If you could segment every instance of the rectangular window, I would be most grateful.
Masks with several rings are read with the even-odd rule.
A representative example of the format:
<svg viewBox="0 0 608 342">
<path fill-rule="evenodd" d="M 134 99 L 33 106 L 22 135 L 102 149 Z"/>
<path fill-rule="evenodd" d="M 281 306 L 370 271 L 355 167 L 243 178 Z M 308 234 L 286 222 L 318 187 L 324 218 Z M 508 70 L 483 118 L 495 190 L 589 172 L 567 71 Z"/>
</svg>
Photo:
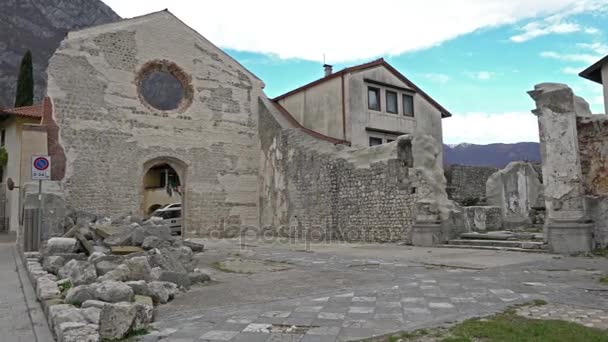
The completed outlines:
<svg viewBox="0 0 608 342">
<path fill-rule="evenodd" d="M 370 137 L 369 140 L 369 144 L 370 148 L 372 146 L 382 145 L 383 143 L 383 142 L 382 138 L 372 137 Z"/>
<path fill-rule="evenodd" d="M 397 103 L 398 103 L 397 97 L 397 93 L 392 91 L 387 90 L 386 93 L 386 111 L 389 113 L 394 113 L 394 114 L 398 113 L 398 107 Z"/>
<path fill-rule="evenodd" d="M 403 97 L 403 112 L 405 116 L 415 117 L 414 116 L 414 109 L 413 96 L 411 95 L 404 94 Z"/>
<path fill-rule="evenodd" d="M 0 133 L 0 146 L 4 146 L 5 145 L 5 141 L 6 133 L 4 129 L 2 129 Z"/>
<path fill-rule="evenodd" d="M 381 110 L 380 99 L 380 88 L 368 87 L 368 108 L 372 110 L 380 111 Z"/>
</svg>

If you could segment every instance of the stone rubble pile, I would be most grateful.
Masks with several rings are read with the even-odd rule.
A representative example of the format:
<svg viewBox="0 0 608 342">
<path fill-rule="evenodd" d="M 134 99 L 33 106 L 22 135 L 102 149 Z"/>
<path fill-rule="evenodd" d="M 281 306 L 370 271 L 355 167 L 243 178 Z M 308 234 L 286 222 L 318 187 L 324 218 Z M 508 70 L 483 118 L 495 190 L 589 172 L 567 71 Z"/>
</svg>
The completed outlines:
<svg viewBox="0 0 608 342">
<path fill-rule="evenodd" d="M 93 342 L 122 339 L 130 333 L 145 330 L 154 319 L 154 305 L 165 304 L 181 292 L 186 291 L 193 285 L 210 281 L 209 276 L 194 268 L 193 253 L 202 252 L 204 248 L 202 244 L 173 237 L 169 228 L 154 220 L 143 221 L 127 216 L 114 220 L 105 218 L 98 221 L 94 215 L 80 214 L 75 219 L 68 219 L 70 227 L 63 236 L 49 239 L 39 252 L 24 253 L 27 269 L 46 314 L 50 326 L 59 342 Z"/>
</svg>

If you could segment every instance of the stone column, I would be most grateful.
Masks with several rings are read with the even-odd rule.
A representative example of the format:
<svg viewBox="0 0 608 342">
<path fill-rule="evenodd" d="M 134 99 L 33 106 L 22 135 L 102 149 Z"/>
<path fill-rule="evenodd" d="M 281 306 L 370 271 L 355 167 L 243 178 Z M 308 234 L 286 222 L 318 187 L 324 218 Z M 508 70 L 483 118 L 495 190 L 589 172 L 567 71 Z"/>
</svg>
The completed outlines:
<svg viewBox="0 0 608 342">
<path fill-rule="evenodd" d="M 590 251 L 592 244 L 592 226 L 585 210 L 581 167 L 579 154 L 576 124 L 575 96 L 570 88 L 562 84 L 544 83 L 535 86 L 534 90 L 527 93 L 536 101 L 536 109 L 532 111 L 538 118 L 540 139 L 545 202 L 547 213 L 546 227 L 548 245 L 553 252 L 562 253 L 569 253 Z"/>
</svg>

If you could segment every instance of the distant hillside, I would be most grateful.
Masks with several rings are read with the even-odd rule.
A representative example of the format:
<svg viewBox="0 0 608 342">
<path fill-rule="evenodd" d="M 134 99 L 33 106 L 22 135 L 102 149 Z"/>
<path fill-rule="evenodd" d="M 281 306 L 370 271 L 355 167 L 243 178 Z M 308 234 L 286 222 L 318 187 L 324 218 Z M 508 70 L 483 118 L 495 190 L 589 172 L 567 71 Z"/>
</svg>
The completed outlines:
<svg viewBox="0 0 608 342">
<path fill-rule="evenodd" d="M 35 101 L 39 101 L 45 92 L 46 84 L 46 69 L 50 58 L 68 31 L 116 21 L 121 19 L 112 9 L 99 0 L 0 0 L 0 108 L 13 107 L 19 66 L 22 56 L 28 48 L 32 51 L 34 70 L 35 92 Z"/>
<path fill-rule="evenodd" d="M 491 166 L 501 168 L 507 165 L 509 162 L 523 160 L 535 163 L 540 163 L 540 148 L 539 143 L 531 142 L 521 142 L 523 143 L 478 145 L 472 144 L 444 145 L 444 163 L 447 165 L 461 164 L 460 165 L 485 166 Z"/>
</svg>

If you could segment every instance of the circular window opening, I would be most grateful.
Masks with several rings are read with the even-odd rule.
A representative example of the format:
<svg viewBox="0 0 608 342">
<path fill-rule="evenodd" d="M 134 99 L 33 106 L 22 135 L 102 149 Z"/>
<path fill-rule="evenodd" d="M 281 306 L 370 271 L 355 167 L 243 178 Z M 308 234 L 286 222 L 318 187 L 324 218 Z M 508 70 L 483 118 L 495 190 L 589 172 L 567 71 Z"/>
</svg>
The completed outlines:
<svg viewBox="0 0 608 342">
<path fill-rule="evenodd" d="M 190 88 L 187 82 L 187 77 L 183 71 L 173 63 L 165 61 L 159 62 L 152 62 L 145 65 L 139 75 L 139 92 L 140 96 L 146 104 L 157 110 L 166 111 L 175 110 L 189 105 L 191 94 Z"/>
</svg>

